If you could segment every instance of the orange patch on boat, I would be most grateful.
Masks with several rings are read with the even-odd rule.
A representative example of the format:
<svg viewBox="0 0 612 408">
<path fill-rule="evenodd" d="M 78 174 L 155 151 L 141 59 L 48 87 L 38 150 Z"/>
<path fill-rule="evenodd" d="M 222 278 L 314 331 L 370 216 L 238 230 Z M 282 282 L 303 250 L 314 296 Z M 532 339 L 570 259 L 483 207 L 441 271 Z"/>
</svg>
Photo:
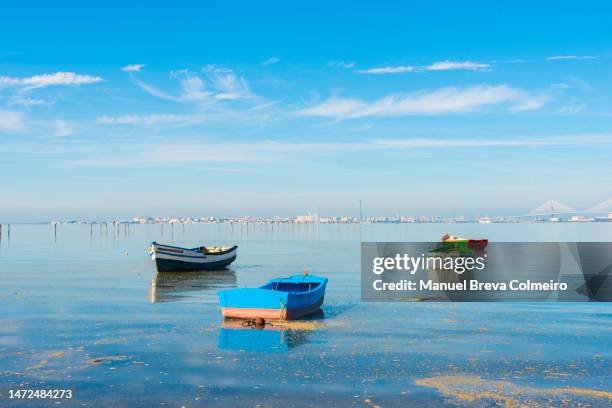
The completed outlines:
<svg viewBox="0 0 612 408">
<path fill-rule="evenodd" d="M 227 318 L 248 319 L 260 318 L 281 320 L 286 318 L 286 309 L 253 308 L 238 308 L 226 307 L 221 309 L 223 316 Z"/>
</svg>

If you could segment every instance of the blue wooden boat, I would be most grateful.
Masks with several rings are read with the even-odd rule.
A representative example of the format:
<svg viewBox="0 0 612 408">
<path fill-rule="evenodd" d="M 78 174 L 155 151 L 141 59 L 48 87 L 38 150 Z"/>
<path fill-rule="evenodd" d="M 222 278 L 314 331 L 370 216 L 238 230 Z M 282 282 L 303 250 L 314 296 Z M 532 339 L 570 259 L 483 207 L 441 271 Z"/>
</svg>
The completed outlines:
<svg viewBox="0 0 612 408">
<path fill-rule="evenodd" d="M 306 274 L 284 278 L 274 279 L 259 288 L 242 288 L 222 290 L 218 292 L 221 309 L 225 318 L 252 319 L 257 318 L 283 320 L 290 320 L 302 317 L 317 311 L 323 303 L 326 286 L 328 279 Z"/>
</svg>

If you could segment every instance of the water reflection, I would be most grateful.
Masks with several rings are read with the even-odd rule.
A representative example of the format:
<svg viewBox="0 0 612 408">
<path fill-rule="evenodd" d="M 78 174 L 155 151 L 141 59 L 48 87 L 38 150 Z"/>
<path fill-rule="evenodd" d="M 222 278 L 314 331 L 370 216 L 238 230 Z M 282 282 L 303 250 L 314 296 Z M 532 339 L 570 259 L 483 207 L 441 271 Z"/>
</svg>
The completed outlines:
<svg viewBox="0 0 612 408">
<path fill-rule="evenodd" d="M 227 269 L 226 270 L 212 271 L 176 272 L 157 272 L 153 279 L 149 295 L 151 303 L 176 301 L 190 297 L 190 292 L 236 287 L 236 275 L 233 270 Z"/>
<path fill-rule="evenodd" d="M 248 320 L 228 319 L 223 321 L 223 325 L 219 333 L 219 348 L 223 349 L 273 353 L 286 352 L 291 349 L 309 342 L 309 338 L 313 331 L 323 327 L 322 319 L 325 317 L 321 310 L 311 315 L 306 319 L 294 321 L 278 321 L 266 322 L 265 326 L 261 327 L 257 327 L 251 324 Z"/>
</svg>

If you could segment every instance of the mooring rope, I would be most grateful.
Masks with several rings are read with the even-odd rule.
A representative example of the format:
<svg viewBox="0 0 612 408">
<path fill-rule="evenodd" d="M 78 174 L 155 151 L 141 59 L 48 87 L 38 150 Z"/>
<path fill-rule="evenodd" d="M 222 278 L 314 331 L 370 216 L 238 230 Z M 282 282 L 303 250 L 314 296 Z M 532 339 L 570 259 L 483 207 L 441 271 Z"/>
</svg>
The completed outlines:
<svg viewBox="0 0 612 408">
<path fill-rule="evenodd" d="M 241 323 L 242 326 L 245 327 L 255 328 L 258 326 L 255 319 L 249 319 L 251 320 L 246 320 Z M 271 323 L 266 321 L 264 321 L 263 325 L 273 326 L 275 326 Z"/>
</svg>

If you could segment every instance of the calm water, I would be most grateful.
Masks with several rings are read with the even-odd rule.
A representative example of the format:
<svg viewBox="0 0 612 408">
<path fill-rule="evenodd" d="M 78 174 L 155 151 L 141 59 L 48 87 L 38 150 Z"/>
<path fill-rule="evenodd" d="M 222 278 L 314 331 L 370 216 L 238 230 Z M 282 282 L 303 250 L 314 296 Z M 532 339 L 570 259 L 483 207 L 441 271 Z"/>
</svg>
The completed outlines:
<svg viewBox="0 0 612 408">
<path fill-rule="evenodd" d="M 8 398 L 9 388 L 73 389 L 74 399 L 61 401 L 62 406 L 369 406 L 479 406 L 529 404 L 609 406 L 612 402 L 612 304 L 526 304 L 360 303 L 359 244 L 363 241 L 434 241 L 446 231 L 460 235 L 485 236 L 494 241 L 612 241 L 612 224 L 517 224 L 395 225 L 276 226 L 180 225 L 161 229 L 159 225 L 131 226 L 130 230 L 72 225 L 59 225 L 56 237 L 50 225 L 12 225 L 10 241 L 4 226 L 0 250 L 0 406 L 28 405 Z M 261 331 L 224 324 L 217 305 L 216 289 L 260 285 L 272 278 L 301 272 L 304 268 L 330 278 L 322 316 L 286 326 L 274 325 Z M 179 245 L 238 243 L 239 257 L 229 272 L 156 277 L 147 247 L 152 240 Z M 56 406 L 55 401 L 31 401 L 32 406 Z"/>
</svg>

